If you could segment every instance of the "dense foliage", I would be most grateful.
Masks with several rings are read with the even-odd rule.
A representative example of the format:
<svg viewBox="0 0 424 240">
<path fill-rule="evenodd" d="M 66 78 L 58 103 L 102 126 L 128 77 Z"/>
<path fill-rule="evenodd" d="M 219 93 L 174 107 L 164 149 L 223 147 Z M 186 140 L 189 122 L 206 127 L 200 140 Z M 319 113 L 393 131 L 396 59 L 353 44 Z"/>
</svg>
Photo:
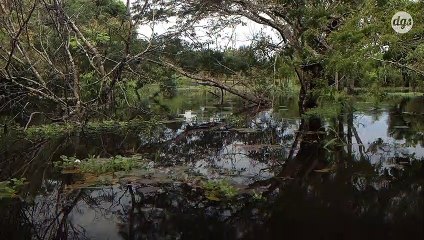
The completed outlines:
<svg viewBox="0 0 424 240">
<path fill-rule="evenodd" d="M 254 103 L 263 104 L 279 89 L 300 89 L 300 112 L 317 105 L 316 101 L 323 92 L 332 89 L 352 93 L 355 88 L 362 87 L 378 93 L 381 87 L 405 87 L 415 91 L 422 90 L 424 74 L 424 25 L 421 12 L 424 7 L 423 1 L 364 0 L 348 1 L 203 1 L 136 1 L 104 0 L 100 1 L 78 0 L 67 1 L 10 0 L 0 3 L 0 103 L 2 112 L 21 112 L 26 120 L 31 119 L 33 113 L 42 113 L 52 119 L 62 121 L 86 119 L 92 116 L 110 115 L 118 108 L 139 106 L 144 94 L 142 88 L 157 83 L 165 96 L 172 97 L 180 80 L 188 77 L 198 84 L 222 89 Z M 274 28 L 282 41 L 278 44 L 272 43 L 264 36 L 260 36 L 248 46 L 222 49 L 214 48 L 196 36 L 198 26 L 212 34 L 219 34 L 220 30 L 231 25 L 237 26 L 247 19 Z M 397 34 L 390 27 L 390 20 L 395 11 L 406 10 L 414 17 L 414 28 L 406 34 Z M 148 36 L 139 30 L 141 26 L 154 26 L 160 23 L 173 21 L 177 24 L 165 33 Z"/>
</svg>

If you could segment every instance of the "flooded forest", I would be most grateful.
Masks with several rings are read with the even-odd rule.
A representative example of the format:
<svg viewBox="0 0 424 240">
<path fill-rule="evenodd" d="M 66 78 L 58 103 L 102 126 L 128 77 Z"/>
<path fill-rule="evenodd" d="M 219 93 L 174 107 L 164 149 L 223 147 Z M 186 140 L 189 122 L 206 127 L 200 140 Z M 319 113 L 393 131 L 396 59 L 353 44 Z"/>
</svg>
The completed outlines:
<svg viewBox="0 0 424 240">
<path fill-rule="evenodd" d="M 358 239 L 424 239 L 424 0 L 395 0 L 308 1 L 270 0 L 0 0 L 0 239 L 62 240 L 67 239 Z"/>
</svg>

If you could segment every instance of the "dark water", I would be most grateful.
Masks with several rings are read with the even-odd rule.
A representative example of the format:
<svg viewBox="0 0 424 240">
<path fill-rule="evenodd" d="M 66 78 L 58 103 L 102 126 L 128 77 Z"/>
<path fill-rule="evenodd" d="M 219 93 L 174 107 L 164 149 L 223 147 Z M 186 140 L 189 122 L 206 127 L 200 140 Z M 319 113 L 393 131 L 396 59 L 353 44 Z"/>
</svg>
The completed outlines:
<svg viewBox="0 0 424 240">
<path fill-rule="evenodd" d="M 1 181 L 11 177 L 25 177 L 29 183 L 20 194 L 21 198 L 0 200 L 0 239 L 423 239 L 424 131 L 424 97 L 397 100 L 378 109 L 367 107 L 354 111 L 346 111 L 338 117 L 325 118 L 311 117 L 299 119 L 295 99 L 282 99 L 281 103 L 271 109 L 249 108 L 246 112 L 238 102 L 228 99 L 224 106 L 215 106 L 220 101 L 201 95 L 181 94 L 176 100 L 152 106 L 177 117 L 177 121 L 155 126 L 147 132 L 141 128 L 96 130 L 90 129 L 74 134 L 47 139 L 28 140 L 17 138 L 3 139 L 0 158 Z M 59 160 L 62 155 L 75 156 L 81 159 L 94 155 L 105 157 L 131 154 L 142 154 L 153 167 L 148 178 L 142 170 L 134 173 L 130 180 L 122 179 L 111 185 L 75 187 L 80 178 L 74 174 L 64 174 L 54 168 L 52 162 Z M 198 182 L 223 178 L 238 190 L 236 197 L 215 201 L 208 198 Z M 188 109 L 198 118 L 191 121 L 179 120 Z"/>
</svg>

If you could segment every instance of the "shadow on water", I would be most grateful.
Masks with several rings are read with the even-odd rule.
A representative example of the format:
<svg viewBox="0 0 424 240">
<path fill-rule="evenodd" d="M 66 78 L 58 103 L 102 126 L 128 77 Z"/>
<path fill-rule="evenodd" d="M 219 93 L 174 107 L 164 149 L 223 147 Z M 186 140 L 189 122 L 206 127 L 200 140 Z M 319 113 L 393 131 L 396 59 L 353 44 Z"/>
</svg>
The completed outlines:
<svg viewBox="0 0 424 240">
<path fill-rule="evenodd" d="M 195 121 L 178 120 L 162 125 L 156 125 L 147 132 L 141 128 L 133 128 L 122 131 L 83 131 L 73 134 L 47 139 L 30 140 L 13 136 L 2 140 L 0 168 L 2 180 L 9 177 L 25 177 L 29 183 L 20 194 L 21 198 L 0 200 L 0 239 L 275 239 L 286 238 L 307 239 L 422 239 L 423 235 L 424 136 L 424 98 L 415 98 L 401 101 L 382 110 L 348 111 L 336 118 L 328 119 L 314 117 L 298 118 L 296 112 L 291 110 L 295 100 L 287 100 L 278 107 L 253 114 L 234 114 L 237 110 L 231 102 L 226 108 L 205 104 L 201 99 L 199 105 L 192 104 L 189 109 L 194 109 Z M 62 155 L 86 158 L 93 155 L 107 157 L 118 155 L 130 155 L 141 154 L 155 167 L 147 174 L 141 170 L 129 178 L 119 180 L 113 184 L 75 187 L 78 177 L 74 174 L 65 174 L 54 168 L 52 162 L 58 161 Z M 201 186 L 201 181 L 224 179 L 239 190 L 234 198 L 210 199 Z M 187 109 L 182 107 L 172 114 L 181 117 Z"/>
</svg>

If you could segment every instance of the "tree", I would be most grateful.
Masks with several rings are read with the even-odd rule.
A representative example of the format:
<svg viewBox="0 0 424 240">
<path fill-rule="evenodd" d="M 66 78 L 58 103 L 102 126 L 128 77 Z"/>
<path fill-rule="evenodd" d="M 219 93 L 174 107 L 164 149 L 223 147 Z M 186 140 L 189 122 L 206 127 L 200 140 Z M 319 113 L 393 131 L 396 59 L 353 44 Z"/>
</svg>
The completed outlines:
<svg viewBox="0 0 424 240">
<path fill-rule="evenodd" d="M 81 120 L 86 114 L 86 109 L 95 110 L 105 107 L 109 109 L 114 108 L 115 102 L 117 85 L 131 78 L 137 77 L 142 79 L 143 69 L 140 65 L 142 59 L 157 47 L 152 39 L 138 39 L 137 29 L 141 24 L 154 23 L 158 5 L 153 1 L 137 1 L 131 8 L 129 0 L 125 3 L 119 0 L 105 0 L 99 1 L 77 0 L 68 1 L 56 0 L 9 0 L 0 2 L 0 77 L 2 110 L 6 107 L 25 109 L 25 105 L 35 105 L 37 101 L 31 101 L 35 97 L 41 99 L 42 103 L 51 102 L 61 110 L 55 113 L 63 116 L 62 120 L 71 119 Z M 126 95 L 125 90 L 121 94 Z"/>
<path fill-rule="evenodd" d="M 380 87 L 391 83 L 395 86 L 409 85 L 409 81 L 418 80 L 423 80 L 424 74 L 423 54 L 422 50 L 424 45 L 424 28 L 423 23 L 420 19 L 421 12 L 424 7 L 424 2 L 402 1 L 388 1 L 366 1 L 362 9 L 356 14 L 347 20 L 343 26 L 336 32 L 332 33 L 329 41 L 333 47 L 326 61 L 327 70 L 330 74 L 340 73 L 341 77 L 350 80 L 351 84 L 355 81 L 359 85 L 368 87 L 373 85 Z M 401 10 L 407 11 L 412 15 L 415 20 L 414 25 L 410 32 L 403 34 L 397 34 L 391 27 L 390 22 L 391 18 L 396 12 Z"/>
<path fill-rule="evenodd" d="M 299 106 L 302 112 L 311 107 L 316 106 L 316 98 L 313 94 L 316 85 L 324 76 L 323 71 L 325 58 L 332 48 L 328 41 L 329 35 L 338 29 L 346 20 L 350 16 L 354 14 L 357 10 L 361 8 L 364 1 L 359 0 L 351 1 L 314 1 L 264 0 L 253 1 L 237 0 L 203 1 L 192 0 L 190 1 L 183 1 L 180 13 L 182 15 L 193 14 L 199 18 L 219 15 L 223 17 L 231 17 L 240 16 L 245 17 L 260 24 L 269 26 L 276 30 L 281 36 L 283 43 L 280 52 L 289 57 L 291 64 L 297 75 L 301 88 Z"/>
</svg>

